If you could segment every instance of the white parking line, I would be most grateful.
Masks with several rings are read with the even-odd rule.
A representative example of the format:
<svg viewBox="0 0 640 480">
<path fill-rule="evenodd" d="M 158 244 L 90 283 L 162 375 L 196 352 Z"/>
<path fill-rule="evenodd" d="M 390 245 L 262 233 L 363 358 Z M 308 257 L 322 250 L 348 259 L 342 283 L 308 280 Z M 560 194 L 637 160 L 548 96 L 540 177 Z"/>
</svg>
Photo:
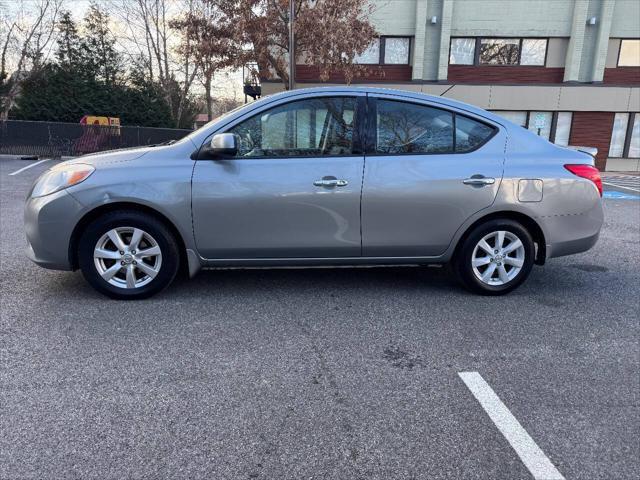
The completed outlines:
<svg viewBox="0 0 640 480">
<path fill-rule="evenodd" d="M 11 176 L 16 175 L 24 171 L 37 165 L 48 161 L 52 159 L 44 159 L 28 165 L 18 170 L 8 174 Z"/>
<path fill-rule="evenodd" d="M 640 190 L 626 186 L 621 185 L 616 183 L 612 183 L 604 182 L 605 181 L 601 182 L 605 185 L 628 190 L 636 192 L 640 192 Z"/>
<path fill-rule="evenodd" d="M 507 440 L 536 480 L 564 480 L 564 478 L 513 415 L 478 372 L 458 372 L 460 377 L 500 431 Z"/>
</svg>

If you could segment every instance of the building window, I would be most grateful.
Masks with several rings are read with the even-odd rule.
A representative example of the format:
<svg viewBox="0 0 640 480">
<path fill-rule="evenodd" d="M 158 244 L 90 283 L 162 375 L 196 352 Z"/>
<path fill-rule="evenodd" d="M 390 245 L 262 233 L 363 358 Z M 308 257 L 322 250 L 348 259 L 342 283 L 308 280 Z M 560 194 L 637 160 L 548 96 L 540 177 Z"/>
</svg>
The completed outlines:
<svg viewBox="0 0 640 480">
<path fill-rule="evenodd" d="M 630 158 L 640 158 L 640 113 L 635 113 L 633 125 L 631 131 L 631 136 L 629 142 L 629 146 L 627 156 Z"/>
<path fill-rule="evenodd" d="M 479 64 L 486 65 L 517 65 L 518 63 L 520 41 L 517 39 L 480 39 Z"/>
<path fill-rule="evenodd" d="M 572 112 L 558 112 L 557 117 L 554 135 L 554 143 L 561 146 L 568 146 L 571 128 L 572 120 Z"/>
<path fill-rule="evenodd" d="M 449 64 L 472 65 L 474 64 L 475 47 L 475 38 L 451 38 L 450 59 Z"/>
<path fill-rule="evenodd" d="M 609 150 L 609 157 L 616 158 L 640 158 L 640 113 L 615 113 L 610 145 Z"/>
<path fill-rule="evenodd" d="M 568 146 L 572 120 L 572 112 L 526 111 L 494 111 L 493 113 L 527 129 L 556 144 L 562 146 Z"/>
<path fill-rule="evenodd" d="M 494 113 L 516 124 L 526 128 L 527 124 L 527 111 L 496 111 Z"/>
<path fill-rule="evenodd" d="M 391 37 L 389 38 L 385 38 L 384 47 L 384 64 L 409 64 L 410 40 L 408 37 Z"/>
<path fill-rule="evenodd" d="M 361 55 L 357 55 L 354 59 L 354 62 L 360 64 L 378 64 L 380 60 L 380 39 L 375 39 L 372 43 Z"/>
<path fill-rule="evenodd" d="M 548 39 L 526 38 L 477 38 L 467 37 L 465 38 L 452 38 L 450 46 L 450 64 L 461 65 L 508 65 L 541 66 L 545 65 Z"/>
<path fill-rule="evenodd" d="M 549 141 L 550 138 L 552 123 L 552 112 L 544 111 L 531 111 L 529 115 L 528 129 L 533 132 Z"/>
<path fill-rule="evenodd" d="M 620 45 L 620 49 L 619 54 L 618 61 L 617 65 L 621 67 L 632 66 L 640 66 L 640 39 L 622 39 Z"/>
<path fill-rule="evenodd" d="M 547 46 L 547 39 L 522 39 L 520 65 L 544 66 Z"/>
<path fill-rule="evenodd" d="M 625 140 L 629 117 L 629 113 L 616 113 L 615 115 L 609 150 L 609 157 L 620 158 L 618 157 L 623 157 L 624 147 Z"/>
<path fill-rule="evenodd" d="M 373 64 L 377 65 L 386 64 L 391 64 L 396 65 L 401 64 L 408 65 L 410 62 L 411 37 L 383 37 L 375 39 L 371 46 L 360 55 L 358 55 L 354 58 L 354 62 L 358 64 Z"/>
</svg>

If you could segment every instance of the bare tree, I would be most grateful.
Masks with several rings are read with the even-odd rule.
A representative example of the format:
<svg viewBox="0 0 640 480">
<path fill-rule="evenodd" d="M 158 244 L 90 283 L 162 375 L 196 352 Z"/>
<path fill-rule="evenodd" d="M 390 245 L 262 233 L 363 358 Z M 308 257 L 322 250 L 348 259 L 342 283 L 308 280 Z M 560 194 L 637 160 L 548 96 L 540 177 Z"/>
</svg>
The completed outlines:
<svg viewBox="0 0 640 480">
<path fill-rule="evenodd" d="M 170 22 L 182 15 L 187 17 L 193 14 L 197 4 L 197 0 L 111 0 L 108 4 L 110 13 L 124 25 L 124 36 L 119 39 L 127 51 L 132 47 L 139 63 L 145 66 L 150 81 L 157 81 L 171 110 L 176 126 L 181 124 L 191 90 L 200 68 L 195 60 L 195 52 L 192 39 L 182 37 L 180 32 L 172 28 Z"/>
<path fill-rule="evenodd" d="M 185 56 L 189 53 L 193 54 L 194 61 L 199 70 L 199 76 L 205 92 L 205 100 L 208 120 L 213 119 L 213 101 L 212 92 L 214 75 L 221 69 L 232 65 L 238 53 L 236 43 L 231 39 L 232 29 L 230 25 L 224 22 L 224 18 L 214 2 L 203 0 L 194 0 L 194 6 L 193 10 L 179 19 L 171 22 L 171 26 L 181 32 L 182 42 L 178 50 Z"/>
<path fill-rule="evenodd" d="M 367 0 L 293 0 L 295 4 L 295 60 L 299 59 L 318 70 L 320 78 L 324 81 L 328 80 L 332 72 L 341 73 L 349 84 L 363 67 L 356 63 L 356 57 L 369 47 L 377 34 L 367 17 L 372 8 Z M 255 62 L 259 65 L 261 75 L 276 75 L 288 89 L 289 78 L 288 65 L 290 56 L 289 45 L 289 0 L 206 0 L 211 3 L 216 3 L 226 16 L 228 23 L 234 27 L 234 38 L 244 49 L 238 61 L 242 63 Z"/>
<path fill-rule="evenodd" d="M 10 112 L 19 93 L 21 84 L 28 75 L 34 72 L 41 66 L 43 58 L 52 44 L 57 19 L 63 0 L 39 0 L 34 4 L 22 4 L 15 14 L 4 34 L 0 60 L 0 84 L 3 88 L 0 100 L 0 120 L 7 120 Z M 8 74 L 10 67 L 13 73 Z"/>
</svg>

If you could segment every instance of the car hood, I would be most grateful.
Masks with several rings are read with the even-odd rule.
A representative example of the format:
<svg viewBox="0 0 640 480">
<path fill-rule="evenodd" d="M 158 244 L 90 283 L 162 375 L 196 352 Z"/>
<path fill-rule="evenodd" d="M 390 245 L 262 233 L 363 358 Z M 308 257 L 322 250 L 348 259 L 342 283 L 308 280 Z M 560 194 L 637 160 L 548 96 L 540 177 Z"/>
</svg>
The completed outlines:
<svg viewBox="0 0 640 480">
<path fill-rule="evenodd" d="M 77 164 L 88 164 L 93 166 L 96 168 L 103 166 L 132 161 L 141 157 L 148 153 L 153 147 L 141 147 L 137 148 L 125 149 L 111 151 L 101 152 L 85 155 L 76 158 L 65 162 L 64 163 L 68 165 Z"/>
</svg>

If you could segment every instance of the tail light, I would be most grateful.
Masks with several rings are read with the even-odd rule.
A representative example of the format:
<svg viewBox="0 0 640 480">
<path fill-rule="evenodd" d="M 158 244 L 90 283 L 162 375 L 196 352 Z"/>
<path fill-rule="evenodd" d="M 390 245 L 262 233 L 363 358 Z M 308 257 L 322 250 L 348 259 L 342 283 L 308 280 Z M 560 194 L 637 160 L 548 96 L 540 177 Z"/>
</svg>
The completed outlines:
<svg viewBox="0 0 640 480">
<path fill-rule="evenodd" d="M 588 179 L 594 183 L 598 190 L 601 197 L 603 194 L 603 189 L 602 182 L 599 170 L 595 167 L 590 165 L 584 164 L 565 164 L 564 167 L 573 174 L 582 178 Z"/>
</svg>

